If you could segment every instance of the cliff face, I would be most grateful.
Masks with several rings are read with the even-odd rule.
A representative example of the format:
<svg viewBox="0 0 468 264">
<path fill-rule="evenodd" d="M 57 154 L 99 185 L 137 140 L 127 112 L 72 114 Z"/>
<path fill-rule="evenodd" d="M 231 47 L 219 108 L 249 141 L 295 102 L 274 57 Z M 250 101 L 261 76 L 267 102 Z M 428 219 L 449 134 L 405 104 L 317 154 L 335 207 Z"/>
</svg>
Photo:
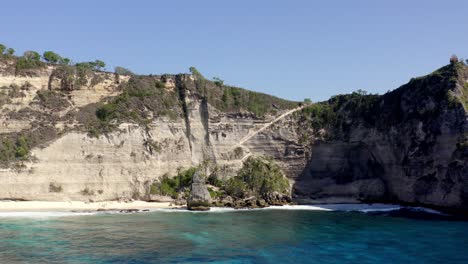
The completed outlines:
<svg viewBox="0 0 468 264">
<path fill-rule="evenodd" d="M 83 200 L 146 199 L 151 183 L 164 175 L 175 175 L 178 169 L 197 165 L 203 162 L 208 163 L 211 173 L 217 173 L 219 177 L 231 177 L 242 165 L 242 159 L 251 154 L 265 154 L 276 157 L 286 171 L 301 172 L 296 168 L 291 168 L 284 153 L 288 146 L 295 145 L 287 128 L 269 129 L 270 122 L 298 104 L 267 96 L 234 88 L 219 87 L 208 81 L 199 82 L 189 74 L 137 77 L 123 76 L 102 72 L 90 72 L 80 77 L 74 72 L 64 81 L 60 66 L 49 66 L 17 75 L 6 62 L 0 69 L 1 104 L 0 131 L 2 137 L 0 179 L 0 199 L 49 200 Z M 257 100 L 259 115 L 255 116 L 240 109 L 240 105 L 247 100 Z M 96 112 L 107 104 L 112 106 L 112 111 L 106 110 L 103 116 L 112 115 L 112 121 L 105 122 L 96 118 Z M 29 148 L 28 156 L 20 155 L 23 137 Z M 293 161 L 303 167 L 306 162 L 305 155 L 300 155 Z M 264 98 L 273 101 L 267 105 L 264 104 Z M 246 144 L 238 144 L 241 140 L 247 138 Z M 255 134 L 260 128 L 264 129 L 262 133 Z M 151 90 L 156 94 L 145 94 Z M 67 89 L 72 84 L 74 89 Z"/>
<path fill-rule="evenodd" d="M 311 156 L 302 176 L 295 182 L 296 196 L 311 199 L 324 199 L 337 202 L 354 200 L 368 201 L 404 202 L 424 205 L 468 209 L 468 128 L 466 102 L 468 77 L 466 65 L 455 64 L 444 67 L 427 76 L 411 80 L 408 84 L 382 96 L 362 95 L 353 95 L 333 98 L 322 106 L 328 110 L 332 117 L 315 112 L 309 113 L 303 112 L 297 116 L 299 120 L 327 119 L 315 129 L 301 131 L 309 135 L 313 135 L 310 146 Z"/>
<path fill-rule="evenodd" d="M 419 78 L 383 96 L 356 94 L 334 97 L 330 101 L 303 107 L 298 104 L 269 96 L 206 81 L 202 77 L 183 74 L 156 76 L 123 76 L 102 72 L 81 72 L 77 69 L 48 65 L 39 69 L 17 72 L 10 61 L 1 61 L 0 67 L 0 133 L 2 140 L 0 147 L 0 199 L 51 200 L 79 200 L 146 199 L 152 182 L 165 175 L 176 175 L 177 169 L 207 163 L 210 173 L 216 173 L 220 178 L 234 176 L 249 155 L 263 155 L 272 157 L 285 172 L 292 184 L 295 198 L 316 201 L 344 202 L 359 201 L 404 202 L 454 208 L 468 208 L 468 133 L 467 114 L 468 96 L 466 67 L 458 64 L 447 66 L 425 77 Z"/>
</svg>

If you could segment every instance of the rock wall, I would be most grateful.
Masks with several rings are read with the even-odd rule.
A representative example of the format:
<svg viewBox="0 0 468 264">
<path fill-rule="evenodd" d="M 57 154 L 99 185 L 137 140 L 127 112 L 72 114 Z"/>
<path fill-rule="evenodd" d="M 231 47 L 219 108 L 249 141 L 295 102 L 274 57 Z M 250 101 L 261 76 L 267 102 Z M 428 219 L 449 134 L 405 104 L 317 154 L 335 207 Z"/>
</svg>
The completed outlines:
<svg viewBox="0 0 468 264">
<path fill-rule="evenodd" d="M 334 130 L 332 139 L 314 141 L 310 147 L 310 159 L 302 174 L 295 184 L 296 197 L 307 200 L 340 202 L 371 201 L 405 203 L 438 207 L 468 209 L 468 121 L 468 115 L 462 101 L 467 98 L 453 98 L 451 94 L 462 94 L 468 85 L 465 65 L 449 65 L 428 76 L 416 79 L 396 90 L 376 99 L 375 106 L 367 115 L 368 121 L 361 117 L 350 120 L 343 114 L 346 127 Z"/>
<path fill-rule="evenodd" d="M 281 166 L 292 184 L 295 199 L 310 202 L 400 202 L 449 208 L 468 208 L 468 131 L 467 112 L 462 103 L 463 96 L 468 96 L 466 68 L 453 72 L 449 66 L 443 72 L 416 79 L 398 89 L 377 98 L 369 112 L 350 112 L 345 99 L 343 109 L 334 109 L 334 114 L 342 115 L 340 125 L 323 124 L 317 128 L 304 121 L 303 115 L 309 113 L 301 107 L 290 109 L 280 108 L 273 114 L 260 118 L 245 112 L 224 111 L 207 96 L 203 96 L 192 75 L 176 75 L 154 76 L 164 83 L 166 91 L 178 97 L 178 109 L 167 109 L 182 114 L 176 118 L 157 116 L 144 126 L 133 123 L 121 123 L 118 130 L 96 138 L 89 136 L 76 119 L 63 118 L 95 104 L 101 103 L 122 92 L 119 85 L 129 81 L 130 76 L 116 76 L 111 73 L 95 72 L 80 86 L 67 93 L 67 107 L 58 111 L 46 109 L 37 103 L 37 94 L 41 91 L 61 89 L 61 80 L 52 76 L 56 66 L 50 66 L 28 75 L 14 75 L 10 65 L 0 65 L 0 112 L 0 135 L 5 138 L 10 134 L 53 127 L 55 134 L 31 150 L 30 158 L 14 166 L 0 168 L 0 199 L 49 200 L 84 200 L 145 199 L 152 182 L 165 175 L 175 175 L 178 169 L 209 162 L 209 170 L 222 178 L 233 176 L 242 165 L 242 161 L 252 155 L 270 156 Z M 456 96 L 458 100 L 450 101 L 451 96 Z"/>
<path fill-rule="evenodd" d="M 7 95 L 12 90 L 27 84 L 29 88 L 23 92 L 27 95 L 1 105 L 2 113 L 0 117 L 0 134 L 21 133 L 32 128 L 34 122 L 33 117 L 16 114 L 26 110 L 57 118 L 53 125 L 57 132 L 57 136 L 30 151 L 30 158 L 10 168 L 0 168 L 0 199 L 39 200 L 87 200 L 145 199 L 152 182 L 165 175 L 176 175 L 178 168 L 185 168 L 209 161 L 211 171 L 217 171 L 220 178 L 233 176 L 242 165 L 242 158 L 252 154 L 262 154 L 273 156 L 281 162 L 286 171 L 296 174 L 301 172 L 297 167 L 292 168 L 285 153 L 289 145 L 294 145 L 286 128 L 269 129 L 249 140 L 245 145 L 239 146 L 238 141 L 272 121 L 276 116 L 269 116 L 259 119 L 246 115 L 228 114 L 218 110 L 197 94 L 193 87 L 193 79 L 188 75 L 162 76 L 168 92 L 179 93 L 180 107 L 184 109 L 184 117 L 173 119 L 163 116 L 154 118 L 152 122 L 144 127 L 133 123 L 121 123 L 118 130 L 96 138 L 91 136 L 78 124 L 58 118 L 75 112 L 82 108 L 105 100 L 120 93 L 119 84 L 128 81 L 129 76 L 116 76 L 110 73 L 92 73 L 101 77 L 100 81 L 90 86 L 91 80 L 67 94 L 70 106 L 59 113 L 54 113 L 37 105 L 37 91 L 60 90 L 60 80 L 53 77 L 54 66 L 49 66 L 45 69 L 35 72 L 33 76 L 18 76 L 3 72 L 0 76 L 0 87 Z M 42 118 L 39 124 L 34 124 L 35 128 L 50 125 Z M 299 163 L 306 164 L 305 155 Z"/>
</svg>

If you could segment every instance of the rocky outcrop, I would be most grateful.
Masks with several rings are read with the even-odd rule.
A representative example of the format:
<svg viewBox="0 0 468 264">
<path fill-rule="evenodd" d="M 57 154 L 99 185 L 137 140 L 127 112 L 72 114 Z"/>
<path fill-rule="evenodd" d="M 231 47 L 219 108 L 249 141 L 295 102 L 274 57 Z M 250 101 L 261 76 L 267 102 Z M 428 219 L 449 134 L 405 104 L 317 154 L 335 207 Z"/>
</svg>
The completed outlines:
<svg viewBox="0 0 468 264">
<path fill-rule="evenodd" d="M 205 182 L 205 178 L 204 178 L 199 170 L 194 173 L 192 178 L 192 182 L 189 196 L 187 200 L 187 209 L 195 211 L 206 211 L 210 209 L 211 199 L 210 193 L 208 191 L 207 186 Z"/>
<path fill-rule="evenodd" d="M 314 131 L 308 131 L 310 159 L 302 174 L 296 181 L 294 186 L 296 198 L 308 201 L 344 202 L 373 201 L 384 202 L 405 203 L 444 208 L 468 209 L 467 193 L 468 189 L 468 151 L 464 144 L 468 138 L 468 116 L 463 104 L 467 97 L 453 98 L 453 94 L 462 95 L 466 90 L 468 78 L 466 65 L 454 64 L 445 67 L 425 77 L 414 79 L 398 89 L 381 96 L 357 95 L 353 98 L 334 98 L 326 104 L 334 109 L 331 113 L 335 116 Z M 368 108 L 356 110 L 358 102 L 370 101 Z M 325 138 L 318 133 L 319 129 L 328 134 Z M 322 118 L 316 115 L 316 119 Z"/>
<path fill-rule="evenodd" d="M 138 117 L 110 121 L 104 131 L 96 117 L 96 109 L 123 94 L 123 86 L 132 80 L 130 76 L 120 76 L 105 72 L 91 72 L 70 86 L 62 80 L 56 65 L 47 65 L 40 69 L 17 74 L 11 61 L 0 61 L 0 131 L 2 142 L 10 153 L 4 157 L 0 150 L 0 169 L 0 199 L 47 200 L 73 200 L 96 201 L 120 199 L 148 199 L 150 184 L 164 175 L 177 175 L 177 168 L 185 168 L 205 163 L 208 174 L 215 173 L 221 180 L 234 176 L 251 155 L 269 156 L 279 165 L 293 186 L 292 194 L 295 199 L 310 202 L 396 202 L 468 210 L 468 124 L 467 120 L 468 94 L 468 76 L 466 66 L 458 64 L 449 65 L 427 76 L 415 79 L 400 88 L 381 96 L 358 94 L 333 97 L 330 101 L 301 108 L 295 103 L 233 87 L 221 86 L 188 74 L 153 76 L 144 76 L 135 83 L 151 84 L 157 93 L 158 103 L 145 101 L 145 92 L 137 89 L 124 96 L 134 96 L 126 104 L 137 108 L 125 112 Z M 225 203 L 233 206 L 279 204 L 290 202 L 289 196 L 273 195 L 254 200 L 245 197 L 231 200 L 224 196 Z M 23 152 L 24 137 L 29 148 L 26 156 Z M 91 128 L 100 128 L 104 133 L 93 134 Z"/>
</svg>

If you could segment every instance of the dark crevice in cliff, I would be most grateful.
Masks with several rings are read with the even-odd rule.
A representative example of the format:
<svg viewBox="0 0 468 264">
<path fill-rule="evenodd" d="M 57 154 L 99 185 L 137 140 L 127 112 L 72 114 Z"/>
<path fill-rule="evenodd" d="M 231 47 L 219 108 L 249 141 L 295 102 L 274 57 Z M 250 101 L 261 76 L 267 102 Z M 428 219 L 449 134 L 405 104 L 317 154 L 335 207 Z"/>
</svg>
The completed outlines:
<svg viewBox="0 0 468 264">
<path fill-rule="evenodd" d="M 201 120 L 205 132 L 204 139 L 204 149 L 203 153 L 205 161 L 206 160 L 210 160 L 216 163 L 216 159 L 211 145 L 209 134 L 209 115 L 208 102 L 206 97 L 203 97 L 200 104 L 200 110 L 199 108 Z"/>
<path fill-rule="evenodd" d="M 186 135 L 188 140 L 189 146 L 191 152 L 192 154 L 192 141 L 190 121 L 187 103 L 186 100 L 187 95 L 187 91 L 184 80 L 183 81 L 183 76 L 177 74 L 176 79 L 176 89 L 177 87 L 180 103 L 182 107 L 184 119 L 186 127 Z"/>
</svg>

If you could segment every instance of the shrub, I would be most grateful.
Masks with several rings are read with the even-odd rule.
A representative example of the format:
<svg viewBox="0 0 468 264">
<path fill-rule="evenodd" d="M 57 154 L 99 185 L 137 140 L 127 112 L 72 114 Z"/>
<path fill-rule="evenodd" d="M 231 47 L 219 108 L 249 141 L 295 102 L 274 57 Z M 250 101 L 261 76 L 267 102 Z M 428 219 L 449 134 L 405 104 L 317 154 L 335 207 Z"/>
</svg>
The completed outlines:
<svg viewBox="0 0 468 264">
<path fill-rule="evenodd" d="M 80 192 L 82 195 L 86 196 L 90 196 L 95 194 L 96 193 L 92 190 L 91 190 L 87 187 L 81 191 Z"/>
<path fill-rule="evenodd" d="M 227 194 L 234 197 L 243 198 L 246 194 L 248 190 L 246 183 L 244 182 L 242 178 L 236 176 L 227 180 L 224 187 L 222 188 L 225 190 Z"/>
<path fill-rule="evenodd" d="M 169 177 L 169 175 L 163 175 L 161 179 L 157 182 L 153 183 L 150 188 L 150 194 L 154 194 L 170 196 L 176 199 L 178 193 L 191 185 L 193 175 L 197 169 L 197 167 L 193 167 L 183 170 L 179 169 L 177 175 L 174 177 Z"/>
<path fill-rule="evenodd" d="M 116 67 L 115 67 L 114 71 L 116 74 L 123 75 L 134 75 L 134 73 L 130 70 L 126 68 L 118 66 Z"/>
<path fill-rule="evenodd" d="M 71 61 L 70 60 L 69 58 L 63 58 L 58 62 L 61 64 L 65 65 L 69 65 Z"/>
<path fill-rule="evenodd" d="M 56 53 L 55 53 L 51 51 L 46 51 L 43 53 L 43 57 L 45 61 L 52 63 L 58 63 L 62 61 L 63 61 L 62 57 Z"/>
<path fill-rule="evenodd" d="M 8 48 L 6 52 L 6 54 L 11 56 L 14 55 L 15 51 L 13 48 Z"/>
<path fill-rule="evenodd" d="M 38 52 L 32 51 L 26 51 L 25 53 L 24 51 L 23 57 L 27 59 L 28 60 L 35 61 L 37 61 L 35 62 L 40 61 L 40 56 Z"/>
<path fill-rule="evenodd" d="M 6 48 L 6 46 L 2 44 L 0 44 L 0 55 L 1 55 L 5 52 Z"/>
<path fill-rule="evenodd" d="M 58 193 L 63 191 L 63 189 L 61 185 L 56 184 L 52 182 L 49 185 L 49 192 L 53 192 Z"/>
<path fill-rule="evenodd" d="M 194 76 L 198 78 L 199 79 L 205 79 L 203 75 L 193 66 L 189 68 L 189 70 L 192 74 Z"/>
<path fill-rule="evenodd" d="M 210 195 L 212 199 L 216 199 L 222 196 L 223 192 L 221 191 L 217 191 L 210 187 L 207 188 L 207 189 L 210 194 Z"/>
<path fill-rule="evenodd" d="M 37 100 L 40 105 L 46 108 L 57 111 L 61 111 L 65 109 L 70 106 L 70 102 L 66 99 L 63 93 L 54 91 L 52 90 L 41 90 L 37 91 L 37 96 L 33 99 Z"/>
<path fill-rule="evenodd" d="M 212 174 L 208 177 L 208 183 L 211 185 L 218 187 L 222 187 L 224 183 L 218 178 L 217 174 L 214 173 Z"/>
<path fill-rule="evenodd" d="M 275 164 L 272 160 L 261 157 L 253 158 L 255 157 L 250 157 L 244 164 L 243 166 L 236 176 L 228 180 L 224 188 L 228 194 L 234 197 L 242 198 L 248 195 L 253 195 L 260 197 L 267 198 L 268 195 L 274 192 L 283 193 L 289 193 L 289 181 L 284 177 L 283 173 L 277 164 Z"/>
<path fill-rule="evenodd" d="M 40 68 L 45 66 L 44 63 L 37 59 L 37 60 L 33 57 L 36 55 L 31 55 L 28 57 L 21 57 L 17 60 L 16 67 L 17 72 L 19 71 L 31 69 Z"/>
<path fill-rule="evenodd" d="M 213 80 L 214 84 L 219 87 L 222 87 L 224 85 L 224 81 L 217 77 L 214 77 Z"/>
<path fill-rule="evenodd" d="M 94 60 L 96 61 L 91 64 L 93 64 L 95 69 L 98 70 L 102 70 L 106 66 L 105 62 L 104 62 L 100 60 Z"/>
<path fill-rule="evenodd" d="M 176 93 L 160 88 L 162 85 L 160 81 L 155 78 L 151 77 L 132 76 L 128 82 L 122 85 L 123 92 L 104 105 L 99 107 L 95 112 L 97 117 L 100 122 L 104 122 L 101 127 L 108 127 L 109 122 L 113 120 L 122 121 L 132 121 L 145 126 L 149 121 L 149 117 L 155 117 L 164 115 L 172 118 L 177 117 L 181 110 L 179 106 L 179 99 Z"/>
</svg>

